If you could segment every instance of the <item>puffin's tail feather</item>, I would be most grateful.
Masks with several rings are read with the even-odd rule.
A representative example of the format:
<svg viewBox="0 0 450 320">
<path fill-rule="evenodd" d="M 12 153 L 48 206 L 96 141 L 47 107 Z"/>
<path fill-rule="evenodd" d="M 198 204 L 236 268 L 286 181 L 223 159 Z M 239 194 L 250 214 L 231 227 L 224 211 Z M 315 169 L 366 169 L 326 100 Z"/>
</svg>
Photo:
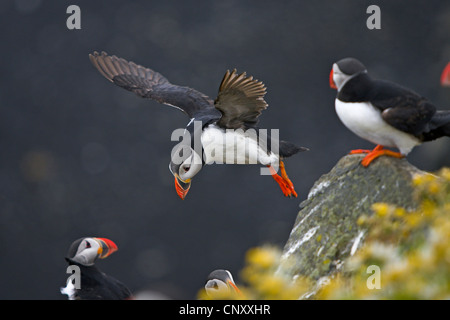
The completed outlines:
<svg viewBox="0 0 450 320">
<path fill-rule="evenodd" d="M 279 147 L 279 154 L 282 158 L 286 158 L 291 156 L 301 151 L 308 151 L 309 149 L 304 147 L 300 147 L 292 143 L 286 141 L 280 140 Z"/>
<path fill-rule="evenodd" d="M 428 132 L 424 132 L 424 141 L 429 141 L 437 139 L 441 137 L 446 136 L 450 137 L 450 110 L 446 110 L 442 111 L 437 111 L 433 116 L 429 124 Z"/>
</svg>

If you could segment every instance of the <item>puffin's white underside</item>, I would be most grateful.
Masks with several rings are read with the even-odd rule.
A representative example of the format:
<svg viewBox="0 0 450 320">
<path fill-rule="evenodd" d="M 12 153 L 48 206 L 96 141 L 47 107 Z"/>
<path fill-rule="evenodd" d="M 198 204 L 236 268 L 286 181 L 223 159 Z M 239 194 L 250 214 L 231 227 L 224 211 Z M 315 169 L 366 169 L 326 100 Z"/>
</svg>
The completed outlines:
<svg viewBox="0 0 450 320">
<path fill-rule="evenodd" d="M 225 130 L 215 125 L 210 125 L 204 129 L 201 138 L 205 156 L 205 163 L 208 164 L 216 163 L 235 164 L 260 164 L 264 165 L 279 164 L 279 156 L 272 152 L 268 153 L 258 146 L 258 141 L 255 134 L 250 131 L 236 130 Z"/>
<path fill-rule="evenodd" d="M 76 291 L 74 284 L 73 285 L 72 281 L 68 281 L 66 287 L 60 289 L 61 294 L 63 294 L 67 295 L 69 300 L 73 300 L 75 299 Z"/>
<path fill-rule="evenodd" d="M 343 102 L 336 98 L 335 105 L 335 109 L 338 116 L 345 126 L 360 137 L 373 143 L 379 145 L 398 148 L 403 155 L 407 155 L 413 148 L 421 143 L 419 139 L 410 134 L 401 131 L 391 126 L 382 119 L 380 111 L 371 104 L 369 103 L 355 103 Z"/>
</svg>

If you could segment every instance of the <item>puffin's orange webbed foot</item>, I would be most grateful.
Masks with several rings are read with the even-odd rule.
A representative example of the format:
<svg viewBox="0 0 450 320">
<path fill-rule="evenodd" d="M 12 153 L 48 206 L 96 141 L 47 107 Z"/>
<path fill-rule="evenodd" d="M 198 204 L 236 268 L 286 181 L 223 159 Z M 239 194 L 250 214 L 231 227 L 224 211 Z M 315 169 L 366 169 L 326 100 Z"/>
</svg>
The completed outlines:
<svg viewBox="0 0 450 320">
<path fill-rule="evenodd" d="M 292 194 L 296 197 L 297 197 L 297 193 L 295 192 L 293 183 L 292 183 L 287 174 L 285 168 L 284 162 L 280 160 L 279 164 L 280 166 L 281 176 L 283 179 L 285 181 L 292 191 Z"/>
<path fill-rule="evenodd" d="M 361 163 L 364 167 L 368 167 L 372 161 L 381 156 L 385 155 L 397 158 L 402 158 L 405 156 L 400 153 L 389 150 L 383 148 L 385 147 L 378 145 L 376 147 L 365 156 L 361 162 Z"/>
<path fill-rule="evenodd" d="M 281 176 L 277 174 L 275 170 L 272 166 L 268 166 L 274 179 L 279 185 L 282 190 L 283 194 L 287 197 L 291 197 L 292 196 L 296 197 L 298 196 L 294 188 L 293 184 L 288 177 L 285 170 L 284 165 L 282 161 L 280 161 Z"/>
<path fill-rule="evenodd" d="M 355 154 L 370 153 L 371 151 L 372 150 L 362 149 L 354 149 L 356 150 L 352 150 L 348 153 L 351 154 Z"/>
<path fill-rule="evenodd" d="M 351 154 L 361 154 L 365 153 L 369 154 L 369 153 L 383 149 L 383 146 L 379 145 L 377 145 L 373 150 L 363 149 L 358 149 L 352 150 L 348 153 Z"/>
</svg>

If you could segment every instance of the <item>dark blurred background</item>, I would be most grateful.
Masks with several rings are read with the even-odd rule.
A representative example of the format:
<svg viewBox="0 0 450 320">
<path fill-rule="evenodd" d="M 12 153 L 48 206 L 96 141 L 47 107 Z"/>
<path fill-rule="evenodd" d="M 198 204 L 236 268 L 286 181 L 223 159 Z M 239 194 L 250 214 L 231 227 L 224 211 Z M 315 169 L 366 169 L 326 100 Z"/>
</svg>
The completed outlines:
<svg viewBox="0 0 450 320">
<path fill-rule="evenodd" d="M 109 237 L 120 247 L 118 252 L 97 264 L 103 271 L 121 280 L 135 293 L 149 290 L 173 299 L 194 299 L 210 271 L 219 268 L 229 268 L 238 282 L 246 251 L 251 247 L 269 243 L 283 248 L 297 214 L 299 203 L 305 199 L 314 182 L 352 148 L 373 148 L 371 144 L 355 136 L 341 124 L 334 111 L 335 91 L 329 88 L 328 76 L 333 62 L 347 56 L 357 57 L 367 66 L 372 76 L 398 82 L 426 96 L 442 109 L 450 109 L 450 89 L 439 86 L 440 73 L 450 58 L 450 1 L 324 1 L 170 1 L 81 1 L 1 0 L 0 5 L 1 61 L 0 74 L 0 299 L 66 299 L 58 292 L 68 277 L 64 257 L 72 241 L 83 236 Z M 261 116 L 260 127 L 280 129 L 281 138 L 311 148 L 309 152 L 296 155 L 286 161 L 287 171 L 299 195 L 298 199 L 286 199 L 271 177 L 259 175 L 259 166 L 208 166 L 195 179 L 185 201 L 178 198 L 168 166 L 171 151 L 176 142 L 169 141 L 172 131 L 185 126 L 189 119 L 177 110 L 140 98 L 106 81 L 90 63 L 87 55 L 95 50 L 103 50 L 159 71 L 173 83 L 192 87 L 214 98 L 225 70 L 234 68 L 252 75 L 266 84 L 269 107 Z M 407 158 L 420 169 L 433 171 L 450 165 L 450 139 L 444 138 L 416 148 Z M 368 30 L 366 7 L 375 3 L 381 7 L 381 30 Z M 66 9 L 71 3 L 81 7 L 81 30 L 68 30 Z"/>
</svg>

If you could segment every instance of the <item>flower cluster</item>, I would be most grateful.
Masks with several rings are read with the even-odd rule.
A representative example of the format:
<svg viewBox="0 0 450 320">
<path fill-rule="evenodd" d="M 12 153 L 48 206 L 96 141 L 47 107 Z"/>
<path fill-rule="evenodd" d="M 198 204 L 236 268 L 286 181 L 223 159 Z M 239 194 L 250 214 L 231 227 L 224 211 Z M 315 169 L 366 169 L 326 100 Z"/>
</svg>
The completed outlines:
<svg viewBox="0 0 450 320">
<path fill-rule="evenodd" d="M 281 250 L 277 248 L 269 246 L 252 248 L 247 252 L 246 259 L 246 266 L 243 270 L 241 275 L 248 285 L 246 289 L 247 294 L 250 299 L 267 299 L 272 300 L 279 299 L 284 300 L 293 299 L 297 299 L 304 294 L 310 289 L 310 282 L 305 278 L 298 277 L 294 280 L 283 271 L 280 266 L 281 254 Z"/>
</svg>

